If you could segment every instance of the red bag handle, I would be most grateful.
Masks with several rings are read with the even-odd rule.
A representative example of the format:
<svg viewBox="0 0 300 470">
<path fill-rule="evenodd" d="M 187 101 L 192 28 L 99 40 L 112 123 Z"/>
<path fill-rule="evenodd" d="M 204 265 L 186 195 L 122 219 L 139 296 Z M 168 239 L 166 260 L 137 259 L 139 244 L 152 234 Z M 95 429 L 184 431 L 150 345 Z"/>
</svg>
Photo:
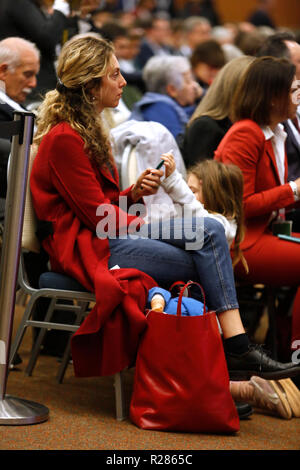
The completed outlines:
<svg viewBox="0 0 300 470">
<path fill-rule="evenodd" d="M 174 285 L 181 285 L 183 284 L 183 287 L 180 292 L 178 300 L 177 312 L 177 316 L 180 317 L 181 317 L 181 311 L 182 299 L 185 289 L 194 284 L 198 286 L 201 290 L 202 295 L 203 299 L 203 303 L 204 305 L 203 310 L 203 314 L 207 313 L 206 312 L 206 300 L 204 291 L 202 287 L 199 283 L 193 281 L 189 281 L 189 282 L 185 284 L 181 282 L 179 281 L 180 282 L 176 282 L 171 286 L 171 290 Z"/>
</svg>

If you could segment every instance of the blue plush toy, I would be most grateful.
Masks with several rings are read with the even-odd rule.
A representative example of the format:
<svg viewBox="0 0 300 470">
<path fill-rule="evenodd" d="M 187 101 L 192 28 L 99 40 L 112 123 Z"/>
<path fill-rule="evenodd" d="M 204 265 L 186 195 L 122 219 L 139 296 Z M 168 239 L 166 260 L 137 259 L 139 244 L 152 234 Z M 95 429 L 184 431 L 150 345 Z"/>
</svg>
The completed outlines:
<svg viewBox="0 0 300 470">
<path fill-rule="evenodd" d="M 177 314 L 178 297 L 172 298 L 170 292 L 164 289 L 157 287 L 155 287 L 151 289 L 150 288 L 148 298 L 148 304 L 147 306 L 150 310 L 151 306 L 151 301 L 156 294 L 160 295 L 164 298 L 165 304 L 163 311 L 169 314 Z M 185 316 L 198 316 L 203 314 L 204 304 L 198 300 L 188 297 L 183 296 L 182 299 L 181 310 L 181 314 Z"/>
</svg>

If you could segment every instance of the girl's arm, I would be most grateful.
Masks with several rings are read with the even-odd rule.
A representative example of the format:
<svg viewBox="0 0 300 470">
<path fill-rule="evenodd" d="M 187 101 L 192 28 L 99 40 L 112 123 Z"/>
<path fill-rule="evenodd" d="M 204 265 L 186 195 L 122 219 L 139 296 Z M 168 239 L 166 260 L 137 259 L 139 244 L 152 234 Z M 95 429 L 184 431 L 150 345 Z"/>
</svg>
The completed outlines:
<svg viewBox="0 0 300 470">
<path fill-rule="evenodd" d="M 188 205 L 189 213 L 193 213 L 193 217 L 210 217 L 222 224 L 225 231 L 225 236 L 230 246 L 236 234 L 236 225 L 235 221 L 226 219 L 223 215 L 210 213 L 206 210 L 201 202 L 197 200 L 195 196 L 180 173 L 175 169 L 172 174 L 163 180 L 161 184 L 164 189 L 175 203 L 175 207 L 177 214 L 176 216 L 182 216 L 182 206 Z"/>
</svg>

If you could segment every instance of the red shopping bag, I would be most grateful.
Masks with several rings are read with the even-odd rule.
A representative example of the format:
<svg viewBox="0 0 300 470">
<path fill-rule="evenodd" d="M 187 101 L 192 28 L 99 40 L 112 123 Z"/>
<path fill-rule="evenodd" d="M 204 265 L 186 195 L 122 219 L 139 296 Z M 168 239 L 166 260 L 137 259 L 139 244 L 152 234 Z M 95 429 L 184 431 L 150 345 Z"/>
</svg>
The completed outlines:
<svg viewBox="0 0 300 470">
<path fill-rule="evenodd" d="M 139 428 L 151 430 L 217 433 L 232 433 L 239 430 L 239 418 L 229 388 L 229 376 L 221 337 L 218 326 L 215 312 L 206 312 L 204 291 L 200 285 L 191 281 L 181 289 L 176 316 L 150 310 L 147 315 L 148 326 L 141 340 L 137 356 L 133 390 L 130 406 L 130 418 Z M 192 284 L 197 284 L 202 291 L 205 314 L 197 316 L 181 316 L 181 309 L 182 297 L 184 290 Z"/>
</svg>

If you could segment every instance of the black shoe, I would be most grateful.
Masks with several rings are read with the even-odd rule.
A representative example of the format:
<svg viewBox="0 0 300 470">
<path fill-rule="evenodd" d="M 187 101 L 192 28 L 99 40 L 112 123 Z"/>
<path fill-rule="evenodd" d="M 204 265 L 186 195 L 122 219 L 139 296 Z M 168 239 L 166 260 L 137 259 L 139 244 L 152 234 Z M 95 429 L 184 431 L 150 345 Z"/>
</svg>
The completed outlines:
<svg viewBox="0 0 300 470">
<path fill-rule="evenodd" d="M 235 404 L 239 417 L 240 421 L 241 420 L 248 418 L 251 414 L 252 416 L 253 411 L 252 407 L 249 404 L 245 403 L 235 402 Z"/>
<path fill-rule="evenodd" d="M 253 375 L 268 379 L 274 379 L 276 380 L 286 378 L 295 377 L 296 375 L 300 375 L 300 365 L 292 363 L 282 363 L 271 359 L 261 347 L 257 345 L 250 345 L 249 349 L 246 353 L 239 355 L 230 352 L 226 352 L 226 358 L 230 379 L 235 380 L 249 380 Z"/>
</svg>

